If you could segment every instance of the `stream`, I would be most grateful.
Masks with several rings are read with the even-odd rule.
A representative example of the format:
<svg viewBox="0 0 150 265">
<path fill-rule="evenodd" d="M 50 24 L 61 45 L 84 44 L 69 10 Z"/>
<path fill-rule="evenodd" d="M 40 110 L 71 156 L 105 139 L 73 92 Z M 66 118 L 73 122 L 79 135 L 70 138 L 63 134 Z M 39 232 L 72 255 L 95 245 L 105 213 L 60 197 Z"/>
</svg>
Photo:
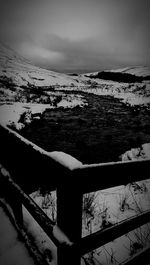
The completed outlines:
<svg viewBox="0 0 150 265">
<path fill-rule="evenodd" d="M 136 111 L 132 108 L 127 106 L 119 100 L 108 96 L 100 96 L 83 93 L 84 96 L 89 105 L 83 108 L 77 107 L 70 109 L 65 109 L 61 108 L 52 110 L 47 110 L 42 116 L 41 120 L 35 120 L 28 126 L 23 129 L 20 134 L 41 147 L 47 151 L 63 151 L 73 156 L 84 163 L 94 163 L 115 161 L 119 161 L 119 156 L 126 151 L 140 146 L 141 144 L 150 142 L 150 114 L 146 109 L 142 108 Z"/>
</svg>

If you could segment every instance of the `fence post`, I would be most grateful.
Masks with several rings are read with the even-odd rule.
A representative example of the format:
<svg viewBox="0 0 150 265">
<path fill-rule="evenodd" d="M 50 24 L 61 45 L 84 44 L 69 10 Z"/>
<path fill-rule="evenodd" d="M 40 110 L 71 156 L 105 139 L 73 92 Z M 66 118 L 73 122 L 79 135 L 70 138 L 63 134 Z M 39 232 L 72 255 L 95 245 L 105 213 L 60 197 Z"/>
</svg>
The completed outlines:
<svg viewBox="0 0 150 265">
<path fill-rule="evenodd" d="M 82 226 L 82 195 L 80 191 L 79 182 L 76 175 L 76 180 L 74 175 L 72 172 L 68 172 L 65 176 L 61 176 L 61 178 L 60 185 L 58 185 L 57 192 L 57 221 L 58 225 L 68 237 L 69 238 L 71 242 L 76 242 L 81 238 Z M 69 247 L 67 248 L 63 247 L 61 248 L 62 247 L 58 248 L 58 265 L 80 265 L 80 259 L 81 259 L 78 253 L 74 253 L 69 251 Z"/>
</svg>

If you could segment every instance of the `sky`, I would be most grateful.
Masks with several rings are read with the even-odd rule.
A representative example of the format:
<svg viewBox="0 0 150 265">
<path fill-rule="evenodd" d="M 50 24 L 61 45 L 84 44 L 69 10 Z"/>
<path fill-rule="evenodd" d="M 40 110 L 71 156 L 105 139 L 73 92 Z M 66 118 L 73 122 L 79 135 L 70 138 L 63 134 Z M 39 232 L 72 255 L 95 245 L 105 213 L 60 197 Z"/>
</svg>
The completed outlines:
<svg viewBox="0 0 150 265">
<path fill-rule="evenodd" d="M 145 65 L 150 65 L 150 32 L 149 28 L 150 22 L 150 0 L 55 0 L 0 0 L 0 34 L 1 42 L 5 43 L 34 64 L 52 70 L 60 72 L 89 72 L 122 67 L 126 66 Z"/>
</svg>

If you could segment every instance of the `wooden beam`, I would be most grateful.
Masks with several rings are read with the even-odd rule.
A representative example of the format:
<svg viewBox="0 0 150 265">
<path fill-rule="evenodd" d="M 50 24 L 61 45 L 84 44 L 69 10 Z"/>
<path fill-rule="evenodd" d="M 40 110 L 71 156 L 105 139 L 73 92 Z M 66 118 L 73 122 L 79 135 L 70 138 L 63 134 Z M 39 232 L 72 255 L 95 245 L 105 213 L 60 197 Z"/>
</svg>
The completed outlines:
<svg viewBox="0 0 150 265">
<path fill-rule="evenodd" d="M 85 193 L 109 188 L 121 185 L 125 185 L 132 182 L 148 179 L 150 176 L 149 174 L 150 170 L 150 160 L 139 160 L 137 161 L 115 162 L 92 165 L 87 165 L 83 166 L 80 168 L 74 169 L 72 173 L 72 178 L 76 179 L 76 181 L 80 181 L 80 187 L 79 185 L 80 192 Z"/>
<path fill-rule="evenodd" d="M 118 224 L 113 225 L 113 226 L 101 231 L 101 230 L 83 238 L 77 243 L 72 246 L 72 248 L 76 249 L 76 251 L 80 253 L 81 256 L 97 248 L 102 246 L 111 241 L 141 226 L 146 223 L 150 222 L 150 210 L 143 213 L 127 219 L 118 223 Z"/>
<path fill-rule="evenodd" d="M 0 126 L 0 160 L 2 164 L 9 172 L 12 178 L 25 192 L 29 194 L 38 189 L 41 188 L 51 191 L 56 190 L 57 185 L 61 184 L 62 179 L 58 177 L 60 175 L 62 176 L 68 169 L 57 161 L 51 158 L 45 150 L 39 148 L 31 142 L 24 138 L 20 136 L 22 138 L 17 137 L 15 132 L 7 129 Z"/>
<path fill-rule="evenodd" d="M 146 265 L 150 264 L 150 246 L 145 247 L 143 250 L 140 251 L 132 257 L 125 261 L 126 262 L 121 263 L 121 265 L 131 265 L 144 264 L 148 264 Z"/>
<path fill-rule="evenodd" d="M 79 241 L 81 237 L 82 227 L 82 194 L 78 192 L 79 188 L 78 183 L 78 181 L 77 181 L 71 177 L 71 174 L 68 174 L 64 179 L 63 183 L 57 187 L 57 222 L 58 226 L 62 229 L 69 239 L 73 242 Z M 76 252 L 75 252 L 69 247 L 68 249 L 63 248 L 59 248 L 58 251 L 58 265 L 80 265 L 80 255 Z"/>
</svg>

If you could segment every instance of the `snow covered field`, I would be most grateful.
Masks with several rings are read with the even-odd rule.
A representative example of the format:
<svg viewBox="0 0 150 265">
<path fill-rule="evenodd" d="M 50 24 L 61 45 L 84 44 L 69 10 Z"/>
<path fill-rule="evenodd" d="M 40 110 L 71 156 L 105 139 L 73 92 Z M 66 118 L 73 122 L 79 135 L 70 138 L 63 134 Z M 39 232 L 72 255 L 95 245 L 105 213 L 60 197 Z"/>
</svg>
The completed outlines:
<svg viewBox="0 0 150 265">
<path fill-rule="evenodd" d="M 143 85 L 139 84 L 136 84 L 128 85 L 124 83 L 118 83 L 118 82 L 99 80 L 96 86 L 91 84 L 95 82 L 93 80 L 90 85 L 85 86 L 87 87 L 80 87 L 58 88 L 59 92 L 60 90 L 73 91 L 81 91 L 87 93 L 89 93 L 102 96 L 111 96 L 119 99 L 129 106 L 147 106 L 147 108 L 149 108 L 150 100 L 150 84 Z"/>
</svg>

